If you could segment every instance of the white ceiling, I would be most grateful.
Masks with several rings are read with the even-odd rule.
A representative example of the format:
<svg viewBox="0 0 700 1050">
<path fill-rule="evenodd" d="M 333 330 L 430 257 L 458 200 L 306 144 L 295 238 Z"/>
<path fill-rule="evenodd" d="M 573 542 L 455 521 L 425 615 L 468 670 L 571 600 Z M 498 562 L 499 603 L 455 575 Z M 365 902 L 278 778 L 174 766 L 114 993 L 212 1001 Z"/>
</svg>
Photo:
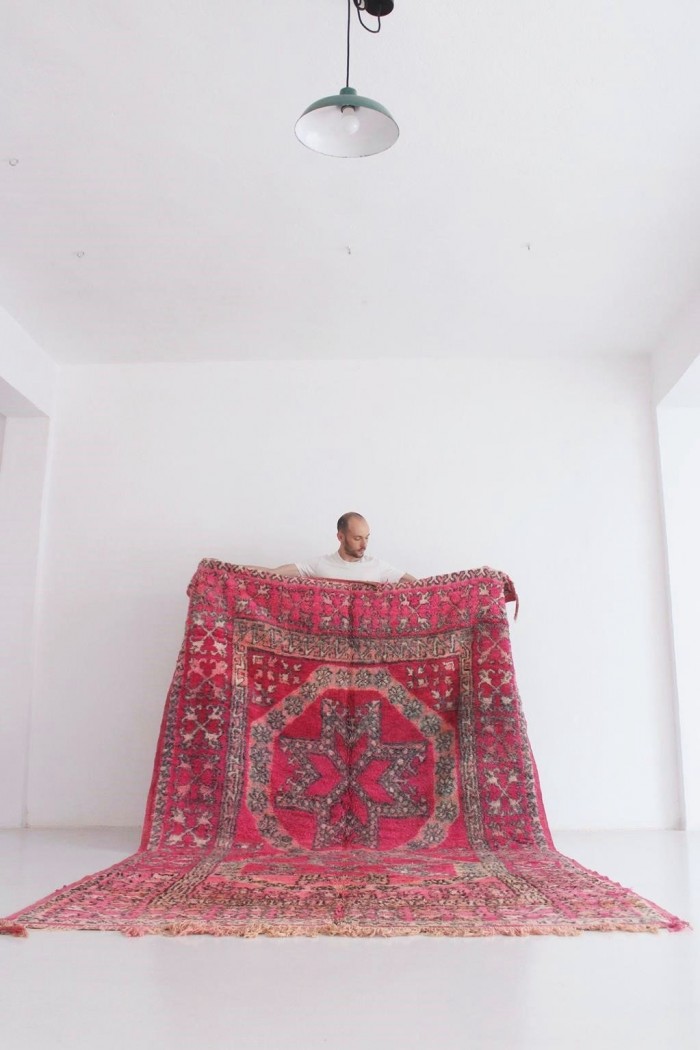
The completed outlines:
<svg viewBox="0 0 700 1050">
<path fill-rule="evenodd" d="M 517 354 L 626 354 L 652 351 L 672 318 L 700 285 L 700 7 L 696 0 L 454 0 L 442 3 L 399 0 L 378 37 L 363 32 L 354 20 L 351 84 L 388 106 L 402 129 L 398 144 L 385 154 L 360 160 L 339 160 L 310 153 L 294 139 L 293 123 L 307 104 L 344 83 L 345 0 L 198 0 L 26 0 L 4 5 L 0 73 L 0 302 L 47 352 L 61 361 L 215 360 L 243 358 Z"/>
</svg>

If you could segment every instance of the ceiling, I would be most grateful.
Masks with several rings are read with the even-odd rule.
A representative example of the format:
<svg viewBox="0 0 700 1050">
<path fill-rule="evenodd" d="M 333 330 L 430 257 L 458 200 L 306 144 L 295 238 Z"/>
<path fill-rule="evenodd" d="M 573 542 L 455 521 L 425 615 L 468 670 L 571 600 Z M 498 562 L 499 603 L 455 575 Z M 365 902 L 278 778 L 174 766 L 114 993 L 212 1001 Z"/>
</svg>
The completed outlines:
<svg viewBox="0 0 700 1050">
<path fill-rule="evenodd" d="M 65 362 L 493 355 L 618 355 L 652 352 L 673 317 L 700 287 L 700 10 L 697 0 L 523 0 L 434 3 L 400 0 L 374 37 L 353 23 L 351 85 L 388 106 L 402 130 L 397 145 L 380 156 L 351 161 L 318 156 L 297 143 L 292 126 L 307 104 L 344 84 L 346 0 L 269 0 L 268 4 L 183 0 L 27 0 L 3 6 L 5 56 L 0 66 L 0 303 L 51 356 Z"/>
</svg>

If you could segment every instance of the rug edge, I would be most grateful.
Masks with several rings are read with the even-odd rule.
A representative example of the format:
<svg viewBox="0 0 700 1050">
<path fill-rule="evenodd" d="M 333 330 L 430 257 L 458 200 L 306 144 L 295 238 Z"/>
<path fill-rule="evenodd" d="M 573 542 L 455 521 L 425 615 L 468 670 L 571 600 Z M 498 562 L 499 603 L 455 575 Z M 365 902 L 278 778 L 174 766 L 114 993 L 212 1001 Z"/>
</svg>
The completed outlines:
<svg viewBox="0 0 700 1050">
<path fill-rule="evenodd" d="M 192 922 L 166 923 L 155 926 L 116 926 L 101 928 L 54 925 L 49 923 L 33 926 L 0 920 L 0 935 L 28 938 L 29 930 L 60 932 L 74 932 L 80 929 L 87 931 L 120 933 L 127 937 L 160 936 L 171 937 L 194 936 L 231 937 L 242 939 L 252 939 L 263 936 L 272 938 L 334 936 L 354 938 L 428 936 L 475 938 L 502 936 L 516 937 L 535 936 L 579 936 L 585 932 L 673 933 L 693 929 L 689 922 L 672 916 L 668 921 L 638 924 L 610 921 L 592 924 L 562 924 L 551 926 L 524 925 L 520 926 L 486 926 L 478 929 L 461 926 L 450 927 L 430 925 L 422 925 L 410 929 L 379 925 L 343 926 L 332 924 L 301 926 L 285 924 L 274 925 L 262 923 L 245 924 L 238 926 Z"/>
</svg>

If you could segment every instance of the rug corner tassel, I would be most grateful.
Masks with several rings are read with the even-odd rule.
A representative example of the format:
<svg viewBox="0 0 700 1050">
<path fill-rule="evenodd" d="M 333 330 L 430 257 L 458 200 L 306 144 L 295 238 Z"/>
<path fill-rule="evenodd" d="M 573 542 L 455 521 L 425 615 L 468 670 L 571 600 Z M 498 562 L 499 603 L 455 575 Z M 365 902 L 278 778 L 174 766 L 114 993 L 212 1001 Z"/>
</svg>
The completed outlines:
<svg viewBox="0 0 700 1050">
<path fill-rule="evenodd" d="M 20 924 L 4 921 L 0 921 L 0 935 L 4 935 L 18 937 L 28 937 L 28 932 L 26 928 Z"/>
</svg>

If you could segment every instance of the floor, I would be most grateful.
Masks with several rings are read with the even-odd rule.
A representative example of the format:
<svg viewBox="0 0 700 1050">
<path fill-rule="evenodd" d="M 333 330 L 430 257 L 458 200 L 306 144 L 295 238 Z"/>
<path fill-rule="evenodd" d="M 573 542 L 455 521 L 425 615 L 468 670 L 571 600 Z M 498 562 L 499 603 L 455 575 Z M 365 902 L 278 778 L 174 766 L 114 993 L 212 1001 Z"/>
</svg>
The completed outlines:
<svg viewBox="0 0 700 1050">
<path fill-rule="evenodd" d="M 698 1050 L 700 1046 L 700 938 L 696 932 L 672 934 L 587 934 L 573 938 L 541 937 L 466 939 L 405 938 L 397 940 L 157 938 L 128 939 L 118 934 L 31 932 L 28 939 L 0 937 L 0 1046 L 5 1050 L 123 1050 L 207 1050 L 217 1047 L 239 1050 L 351 1050 L 445 1050 L 489 1048 L 587 1050 Z M 557 848 L 689 920 L 700 931 L 700 833 L 664 832 L 585 833 L 556 834 Z M 137 848 L 138 831 L 126 829 L 0 831 L 0 915 L 11 912 L 62 885 L 119 860 Z"/>
</svg>

